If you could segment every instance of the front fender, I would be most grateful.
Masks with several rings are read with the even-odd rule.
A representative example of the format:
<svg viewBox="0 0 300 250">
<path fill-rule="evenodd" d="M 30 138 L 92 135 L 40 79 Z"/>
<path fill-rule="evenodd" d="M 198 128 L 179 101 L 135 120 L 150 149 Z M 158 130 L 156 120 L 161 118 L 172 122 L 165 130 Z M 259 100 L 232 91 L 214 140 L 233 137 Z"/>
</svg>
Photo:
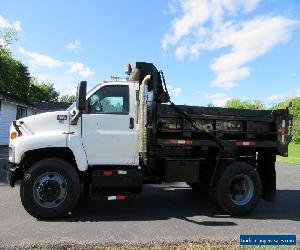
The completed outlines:
<svg viewBox="0 0 300 250">
<path fill-rule="evenodd" d="M 14 157 L 13 162 L 17 164 L 21 162 L 24 153 L 30 150 L 34 150 L 43 148 L 56 147 L 66 147 L 67 145 L 67 135 L 63 134 L 51 133 L 42 133 L 44 134 L 39 134 L 24 136 L 18 137 L 10 142 L 10 147 L 12 147 L 14 151 Z M 12 161 L 11 159 L 8 160 Z"/>
<path fill-rule="evenodd" d="M 10 146 L 13 150 L 14 154 L 8 161 L 18 164 L 21 162 L 24 155 L 27 151 L 39 149 L 54 148 L 54 147 L 59 148 L 69 147 L 74 156 L 77 166 L 80 171 L 85 171 L 88 167 L 88 163 L 86 155 L 82 145 L 81 138 L 77 135 L 56 134 L 52 133 L 43 133 L 45 134 L 40 134 L 21 137 L 18 137 L 14 140 L 10 142 Z"/>
</svg>

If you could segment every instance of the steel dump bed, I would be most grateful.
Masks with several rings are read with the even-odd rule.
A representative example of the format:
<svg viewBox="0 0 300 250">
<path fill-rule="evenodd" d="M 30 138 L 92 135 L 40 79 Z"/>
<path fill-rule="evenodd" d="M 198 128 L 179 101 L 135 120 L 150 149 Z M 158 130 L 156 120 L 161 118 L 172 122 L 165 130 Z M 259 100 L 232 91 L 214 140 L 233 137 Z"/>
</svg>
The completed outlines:
<svg viewBox="0 0 300 250">
<path fill-rule="evenodd" d="M 213 118 L 220 119 L 224 118 L 225 119 L 238 119 L 236 120 L 252 119 L 261 121 L 272 122 L 274 121 L 276 111 L 272 110 L 259 110 L 237 109 L 230 108 L 208 107 L 193 106 L 183 105 L 176 105 L 177 108 L 186 113 L 195 117 L 207 119 Z M 176 115 L 178 114 L 170 105 L 162 104 L 160 106 L 160 115 L 163 116 Z"/>
<path fill-rule="evenodd" d="M 158 141 L 163 144 L 171 144 L 177 139 L 181 140 L 182 144 L 209 146 L 215 144 L 212 135 L 218 137 L 222 142 L 225 147 L 277 147 L 278 154 L 283 155 L 287 154 L 287 147 L 289 140 L 287 133 L 289 120 L 288 110 L 252 110 L 194 106 L 178 105 L 174 108 L 172 105 L 160 104 L 158 107 Z M 192 123 L 185 119 L 185 114 L 192 119 L 196 128 L 192 126 Z"/>
</svg>

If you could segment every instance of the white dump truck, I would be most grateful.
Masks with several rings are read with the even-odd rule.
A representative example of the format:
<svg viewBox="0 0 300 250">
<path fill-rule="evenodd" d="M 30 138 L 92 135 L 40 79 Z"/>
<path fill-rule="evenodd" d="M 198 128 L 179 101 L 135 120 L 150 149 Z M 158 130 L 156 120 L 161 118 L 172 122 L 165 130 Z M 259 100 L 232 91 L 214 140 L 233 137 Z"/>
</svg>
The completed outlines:
<svg viewBox="0 0 300 250">
<path fill-rule="evenodd" d="M 163 74 L 152 63 L 138 62 L 133 65 L 127 65 L 128 79 L 107 81 L 97 85 L 86 94 L 86 81 L 78 84 L 77 101 L 65 111 L 50 112 L 19 119 L 13 122 L 10 130 L 9 161 L 5 168 L 7 172 L 9 184 L 14 187 L 16 181 L 21 180 L 20 195 L 23 206 L 33 216 L 40 219 L 53 218 L 64 215 L 73 209 L 81 197 L 86 198 L 93 194 L 104 197 L 109 200 L 123 200 L 133 194 L 140 194 L 145 183 L 185 182 L 197 192 L 207 190 L 215 202 L 229 214 L 246 214 L 253 210 L 261 197 L 268 200 L 274 200 L 276 193 L 276 178 L 275 165 L 276 155 L 287 156 L 287 149 L 289 141 L 289 110 L 246 110 L 177 105 L 170 101 Z"/>
</svg>

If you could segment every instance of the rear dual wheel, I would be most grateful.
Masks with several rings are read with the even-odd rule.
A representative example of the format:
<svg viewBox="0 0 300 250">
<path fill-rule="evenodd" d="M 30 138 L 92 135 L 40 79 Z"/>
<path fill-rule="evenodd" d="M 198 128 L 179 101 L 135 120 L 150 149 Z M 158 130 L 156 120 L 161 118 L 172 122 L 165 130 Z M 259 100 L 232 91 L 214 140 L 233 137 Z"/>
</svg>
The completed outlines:
<svg viewBox="0 0 300 250">
<path fill-rule="evenodd" d="M 227 212 L 233 215 L 243 215 L 247 214 L 253 210 L 257 205 L 260 199 L 262 190 L 261 181 L 259 176 L 256 170 L 250 165 L 244 162 L 239 162 L 235 162 L 225 163 L 220 166 L 220 171 L 216 177 L 213 188 L 213 195 L 215 198 L 217 203 Z"/>
</svg>

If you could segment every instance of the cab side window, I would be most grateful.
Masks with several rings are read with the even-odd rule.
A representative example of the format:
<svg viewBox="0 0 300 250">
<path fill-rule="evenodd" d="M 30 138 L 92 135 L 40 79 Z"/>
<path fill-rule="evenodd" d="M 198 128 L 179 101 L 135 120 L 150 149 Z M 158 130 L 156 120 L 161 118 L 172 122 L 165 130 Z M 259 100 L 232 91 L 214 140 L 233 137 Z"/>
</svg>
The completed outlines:
<svg viewBox="0 0 300 250">
<path fill-rule="evenodd" d="M 120 85 L 116 85 L 112 86 L 106 86 L 101 88 L 92 95 L 89 99 L 89 113 L 95 114 L 95 113 L 118 114 L 128 114 L 129 112 L 129 88 L 128 86 Z"/>
</svg>

